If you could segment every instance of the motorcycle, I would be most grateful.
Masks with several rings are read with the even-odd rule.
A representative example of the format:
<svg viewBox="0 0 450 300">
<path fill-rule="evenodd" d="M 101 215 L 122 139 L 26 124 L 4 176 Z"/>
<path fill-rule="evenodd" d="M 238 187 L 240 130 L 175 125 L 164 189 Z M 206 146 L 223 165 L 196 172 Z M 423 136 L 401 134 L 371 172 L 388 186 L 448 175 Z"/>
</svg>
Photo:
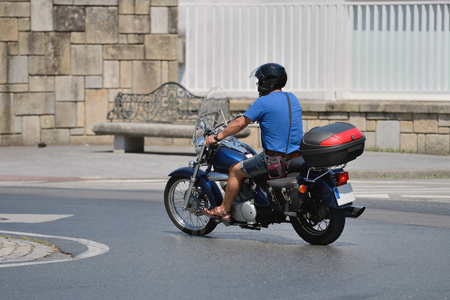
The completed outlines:
<svg viewBox="0 0 450 300">
<path fill-rule="evenodd" d="M 220 222 L 228 226 L 238 226 L 244 229 L 259 230 L 275 223 L 291 223 L 294 229 L 301 238 L 310 244 L 319 245 L 331 244 L 339 238 L 344 229 L 346 217 L 359 217 L 366 207 L 352 205 L 355 198 L 348 174 L 344 169 L 346 163 L 363 154 L 365 137 L 357 128 L 348 123 L 336 123 L 314 128 L 304 135 L 301 144 L 301 156 L 293 158 L 288 161 L 286 177 L 274 179 L 267 178 L 245 179 L 240 192 L 232 204 L 231 220 L 221 220 L 204 215 L 203 209 L 219 206 L 222 202 L 228 178 L 229 167 L 243 160 L 257 154 L 253 148 L 234 137 L 228 137 L 215 144 L 206 147 L 205 141 L 207 136 L 218 133 L 240 115 L 231 118 L 226 94 L 219 88 L 213 88 L 207 94 L 199 107 L 193 139 L 194 146 L 197 154 L 196 160 L 190 161 L 188 166 L 172 171 L 165 188 L 164 197 L 165 208 L 171 220 L 178 229 L 190 235 L 206 235 L 213 231 Z"/>
</svg>

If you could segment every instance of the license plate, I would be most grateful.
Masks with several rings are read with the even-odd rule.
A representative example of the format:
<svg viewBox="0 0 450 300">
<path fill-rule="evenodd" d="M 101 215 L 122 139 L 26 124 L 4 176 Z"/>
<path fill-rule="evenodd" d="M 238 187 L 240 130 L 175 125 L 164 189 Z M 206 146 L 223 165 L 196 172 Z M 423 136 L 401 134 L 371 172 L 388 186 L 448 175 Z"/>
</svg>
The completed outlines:
<svg viewBox="0 0 450 300">
<path fill-rule="evenodd" d="M 333 189 L 335 194 L 338 205 L 339 206 L 341 206 L 349 203 L 355 201 L 355 199 L 353 191 L 351 184 L 346 184 L 340 186 Z"/>
</svg>

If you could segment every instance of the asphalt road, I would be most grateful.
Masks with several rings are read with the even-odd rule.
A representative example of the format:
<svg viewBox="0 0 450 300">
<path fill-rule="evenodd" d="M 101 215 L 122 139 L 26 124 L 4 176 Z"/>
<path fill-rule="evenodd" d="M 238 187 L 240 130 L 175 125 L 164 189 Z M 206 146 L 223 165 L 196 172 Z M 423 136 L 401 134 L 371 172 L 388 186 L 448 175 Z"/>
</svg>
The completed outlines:
<svg viewBox="0 0 450 300">
<path fill-rule="evenodd" d="M 311 246 L 300 239 L 289 224 L 275 225 L 260 231 L 251 231 L 219 225 L 208 237 L 192 237 L 178 231 L 167 216 L 161 200 L 163 181 L 105 181 L 62 182 L 44 185 L 9 185 L 0 188 L 1 213 L 10 216 L 21 214 L 60 215 L 65 217 L 48 222 L 26 223 L 22 222 L 0 223 L 0 231 L 10 231 L 85 239 L 106 245 L 110 251 L 93 257 L 62 262 L 1 268 L 0 295 L 8 295 L 8 299 L 226 299 L 444 299 L 450 298 L 449 248 L 450 244 L 450 202 L 443 198 L 404 198 L 417 183 L 397 182 L 407 186 L 402 188 L 403 192 L 384 189 L 389 198 L 379 196 L 378 192 L 370 197 L 364 182 L 354 183 L 359 205 L 367 205 L 367 211 L 358 219 L 348 219 L 343 235 L 330 246 Z M 62 250 L 75 256 L 85 252 L 87 247 L 75 241 L 58 238 L 47 238 Z M 429 185 L 428 195 L 440 195 L 450 181 L 442 180 L 442 185 Z"/>
</svg>

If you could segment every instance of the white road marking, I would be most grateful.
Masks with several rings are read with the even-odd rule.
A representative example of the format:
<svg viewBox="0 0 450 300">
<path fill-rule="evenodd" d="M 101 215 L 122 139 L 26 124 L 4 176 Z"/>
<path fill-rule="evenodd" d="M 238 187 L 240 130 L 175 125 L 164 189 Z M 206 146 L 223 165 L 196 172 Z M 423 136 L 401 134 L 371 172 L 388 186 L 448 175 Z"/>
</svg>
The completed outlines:
<svg viewBox="0 0 450 300">
<path fill-rule="evenodd" d="M 355 180 L 354 179 L 350 180 L 351 184 L 356 183 L 360 185 L 367 184 L 368 186 L 372 186 L 377 185 L 382 186 L 391 185 L 396 186 L 404 184 L 407 186 L 410 186 L 410 184 L 416 184 L 437 185 L 447 185 L 448 183 L 448 178 L 444 181 L 440 181 L 439 179 L 426 179 L 422 180 L 418 179 L 408 179 L 395 181 L 375 180 Z"/>
<path fill-rule="evenodd" d="M 71 261 L 79 259 L 84 259 L 103 254 L 109 251 L 110 249 L 108 246 L 97 242 L 85 239 L 59 236 L 55 236 L 47 235 L 32 233 L 21 232 L 5 231 L 0 231 L 0 233 L 7 234 L 11 234 L 21 236 L 32 236 L 40 238 L 48 238 L 63 239 L 72 241 L 77 242 L 84 245 L 88 247 L 88 250 L 78 255 L 73 259 L 66 259 L 43 261 L 34 261 L 18 263 L 10 263 L 0 264 L 0 268 L 22 266 L 43 264 L 52 263 Z"/>
<path fill-rule="evenodd" d="M 361 198 L 369 198 L 384 199 L 388 199 L 390 198 L 388 194 L 360 194 L 355 192 L 355 195 L 356 199 Z"/>
<path fill-rule="evenodd" d="M 435 198 L 450 199 L 450 195 L 401 195 L 402 197 L 407 198 Z"/>
<path fill-rule="evenodd" d="M 0 214 L 0 223 L 40 223 L 54 221 L 65 218 L 71 217 L 74 215 L 66 215 L 46 214 Z"/>
<path fill-rule="evenodd" d="M 415 180 L 401 181 L 391 181 L 375 180 L 371 181 L 355 180 L 351 181 L 356 198 L 389 199 L 408 201 L 413 201 L 446 202 L 450 202 L 450 181 L 445 179 L 433 179 L 427 180 L 413 179 Z"/>
</svg>

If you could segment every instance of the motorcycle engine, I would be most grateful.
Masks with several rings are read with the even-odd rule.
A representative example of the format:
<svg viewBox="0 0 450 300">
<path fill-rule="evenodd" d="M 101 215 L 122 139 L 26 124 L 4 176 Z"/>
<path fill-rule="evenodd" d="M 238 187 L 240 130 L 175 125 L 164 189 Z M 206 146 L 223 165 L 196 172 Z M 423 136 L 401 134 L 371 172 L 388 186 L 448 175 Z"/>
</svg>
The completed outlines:
<svg viewBox="0 0 450 300">
<path fill-rule="evenodd" d="M 234 219 L 240 222 L 251 222 L 255 220 L 257 214 L 255 206 L 249 201 L 245 201 L 243 202 L 235 202 L 233 203 L 231 212 Z"/>
<path fill-rule="evenodd" d="M 245 179 L 243 182 L 240 193 L 237 196 L 232 204 L 231 213 L 233 217 L 236 221 L 241 222 L 253 223 L 256 218 L 257 213 L 255 205 L 249 199 L 253 199 L 253 193 L 251 185 L 249 180 Z M 226 190 L 227 181 L 223 181 L 220 183 L 223 190 Z"/>
</svg>

